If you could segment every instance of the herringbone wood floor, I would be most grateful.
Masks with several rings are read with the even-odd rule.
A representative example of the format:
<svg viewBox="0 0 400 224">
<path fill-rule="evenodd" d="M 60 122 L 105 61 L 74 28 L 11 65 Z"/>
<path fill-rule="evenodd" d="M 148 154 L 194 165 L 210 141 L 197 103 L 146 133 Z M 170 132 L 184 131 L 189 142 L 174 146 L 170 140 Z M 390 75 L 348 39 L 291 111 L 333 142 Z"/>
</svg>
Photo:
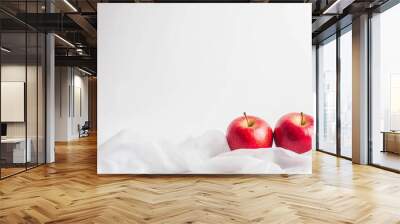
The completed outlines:
<svg viewBox="0 0 400 224">
<path fill-rule="evenodd" d="M 96 171 L 96 139 L 92 137 L 79 141 L 57 145 L 57 163 L 40 167 L 7 179 L 0 181 L 0 223 L 211 223 L 380 223 L 400 223 L 400 175 L 381 170 L 373 167 L 353 165 L 348 161 L 320 153 L 314 154 L 314 175 L 301 175 L 284 176 L 276 175 L 254 176 L 133 176 L 126 175 L 116 176 L 97 176 Z"/>
</svg>

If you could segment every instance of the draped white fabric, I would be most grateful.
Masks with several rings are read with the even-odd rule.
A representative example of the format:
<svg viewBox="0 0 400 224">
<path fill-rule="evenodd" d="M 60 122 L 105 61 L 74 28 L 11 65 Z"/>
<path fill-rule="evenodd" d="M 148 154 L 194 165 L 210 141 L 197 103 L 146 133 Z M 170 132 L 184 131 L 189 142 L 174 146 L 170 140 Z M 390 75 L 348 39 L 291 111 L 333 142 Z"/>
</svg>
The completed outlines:
<svg viewBox="0 0 400 224">
<path fill-rule="evenodd" d="M 241 149 L 230 151 L 225 135 L 221 131 L 213 130 L 209 130 L 202 135 L 197 137 L 190 137 L 182 142 L 177 143 L 169 141 L 166 139 L 154 139 L 139 134 L 129 130 L 122 131 L 100 146 L 98 156 L 98 173 L 101 174 L 283 174 L 311 174 L 312 169 L 311 152 L 304 154 L 298 154 L 288 150 L 278 147 L 258 149 Z"/>
</svg>

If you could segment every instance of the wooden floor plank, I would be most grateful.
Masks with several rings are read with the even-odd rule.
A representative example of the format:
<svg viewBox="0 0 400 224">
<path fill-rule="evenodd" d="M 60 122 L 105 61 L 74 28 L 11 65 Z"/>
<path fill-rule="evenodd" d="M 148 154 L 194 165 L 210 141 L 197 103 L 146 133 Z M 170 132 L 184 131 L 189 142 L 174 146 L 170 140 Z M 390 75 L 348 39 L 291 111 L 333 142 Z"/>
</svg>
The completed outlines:
<svg viewBox="0 0 400 224">
<path fill-rule="evenodd" d="M 204 175 L 192 176 L 188 175 L 170 176 L 124 175 L 106 175 L 100 176 L 96 174 L 96 138 L 93 136 L 76 141 L 56 145 L 56 163 L 42 166 L 0 181 L 0 223 L 386 223 L 400 223 L 400 175 L 368 166 L 355 165 L 348 161 L 318 152 L 313 153 L 313 175 Z"/>
</svg>

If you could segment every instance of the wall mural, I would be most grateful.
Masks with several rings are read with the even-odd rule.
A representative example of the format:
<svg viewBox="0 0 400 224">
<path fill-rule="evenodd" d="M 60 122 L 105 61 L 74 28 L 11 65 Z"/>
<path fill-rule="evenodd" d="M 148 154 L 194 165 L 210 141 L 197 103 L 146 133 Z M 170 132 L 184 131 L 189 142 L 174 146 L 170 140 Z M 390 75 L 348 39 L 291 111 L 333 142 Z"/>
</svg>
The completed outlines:
<svg viewBox="0 0 400 224">
<path fill-rule="evenodd" d="M 314 96 L 311 62 L 311 4 L 108 4 L 99 4 L 98 19 L 98 174 L 310 174 L 312 169 L 312 153 L 314 134 L 313 104 Z"/>
</svg>

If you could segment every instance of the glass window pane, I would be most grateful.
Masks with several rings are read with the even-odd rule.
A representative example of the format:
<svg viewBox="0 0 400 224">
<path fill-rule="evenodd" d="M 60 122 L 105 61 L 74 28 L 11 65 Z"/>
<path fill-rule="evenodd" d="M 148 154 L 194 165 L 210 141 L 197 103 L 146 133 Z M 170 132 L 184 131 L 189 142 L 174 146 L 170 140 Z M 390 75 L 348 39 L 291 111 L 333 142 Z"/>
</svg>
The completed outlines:
<svg viewBox="0 0 400 224">
<path fill-rule="evenodd" d="M 38 148 L 37 137 L 38 127 L 37 123 L 38 111 L 38 90 L 37 86 L 38 72 L 38 36 L 35 30 L 27 29 L 27 63 L 26 98 L 27 96 L 26 102 L 27 106 L 26 111 L 27 115 L 27 119 L 26 123 L 27 127 L 27 142 L 28 146 L 27 149 L 31 151 L 30 156 L 30 161 L 28 161 L 27 166 L 29 168 L 37 166 L 38 154 L 37 152 Z M 37 13 L 39 8 L 37 1 L 31 1 L 27 2 L 26 11 L 28 13 Z M 32 19 L 32 22 L 36 22 L 34 19 Z"/>
<path fill-rule="evenodd" d="M 46 57 L 45 50 L 45 35 L 39 32 L 38 39 L 39 37 L 38 44 L 38 80 L 37 78 L 38 84 L 38 164 L 42 164 L 45 163 L 45 85 L 45 61 Z"/>
<path fill-rule="evenodd" d="M 27 164 L 28 168 L 33 167 L 37 165 L 37 159 L 38 155 L 37 152 L 38 148 L 37 139 L 38 125 L 37 127 L 38 106 L 37 108 L 38 100 L 38 90 L 37 86 L 38 74 L 38 65 L 37 67 L 38 59 L 38 51 L 37 47 L 38 43 L 38 37 L 36 32 L 28 32 L 27 35 L 27 51 L 28 55 L 27 68 L 27 78 L 26 82 L 27 90 L 27 97 L 26 101 L 27 105 L 27 135 L 28 149 L 30 148 L 31 153 L 29 154 L 30 158 Z"/>
<path fill-rule="evenodd" d="M 372 53 L 371 102 L 371 117 L 372 123 L 371 127 L 372 139 L 372 163 L 398 170 L 400 170 L 400 102 L 400 65 L 399 61 L 400 43 L 400 34 L 398 31 L 398 26 L 400 19 L 400 5 L 397 5 L 392 8 L 380 14 L 376 14 L 372 19 Z"/>
<path fill-rule="evenodd" d="M 45 51 L 46 36 L 31 27 L 24 26 L 24 24 L 1 12 L 0 17 L 7 19 L 7 23 L 0 23 L 0 30 L 1 58 L 0 60 L 1 74 L 1 129 L 2 137 L 0 147 L 0 179 L 25 170 L 45 162 L 45 60 L 46 56 Z M 13 14 L 34 13 L 41 13 L 45 12 L 45 0 L 38 1 L 1 1 L 0 6 Z"/>
<path fill-rule="evenodd" d="M 340 109 L 341 131 L 341 155 L 351 158 L 352 156 L 352 35 L 351 30 L 341 35 L 340 40 L 340 70 L 341 68 L 340 76 Z"/>
<path fill-rule="evenodd" d="M 26 162 L 30 160 L 30 148 L 26 149 L 26 135 L 25 104 L 26 78 L 26 32 L 21 32 L 17 33 L 1 33 L 1 44 L 4 50 L 0 51 L 2 55 L 1 60 L 1 121 L 2 126 L 1 153 L 2 178 L 25 170 Z"/>
<path fill-rule="evenodd" d="M 318 107 L 319 105 L 318 112 L 318 123 L 319 127 L 318 134 L 318 144 L 319 149 L 332 153 L 336 153 L 336 41 L 335 39 L 318 47 L 318 62 L 319 68 L 318 75 L 319 73 L 318 82 Z"/>
</svg>

